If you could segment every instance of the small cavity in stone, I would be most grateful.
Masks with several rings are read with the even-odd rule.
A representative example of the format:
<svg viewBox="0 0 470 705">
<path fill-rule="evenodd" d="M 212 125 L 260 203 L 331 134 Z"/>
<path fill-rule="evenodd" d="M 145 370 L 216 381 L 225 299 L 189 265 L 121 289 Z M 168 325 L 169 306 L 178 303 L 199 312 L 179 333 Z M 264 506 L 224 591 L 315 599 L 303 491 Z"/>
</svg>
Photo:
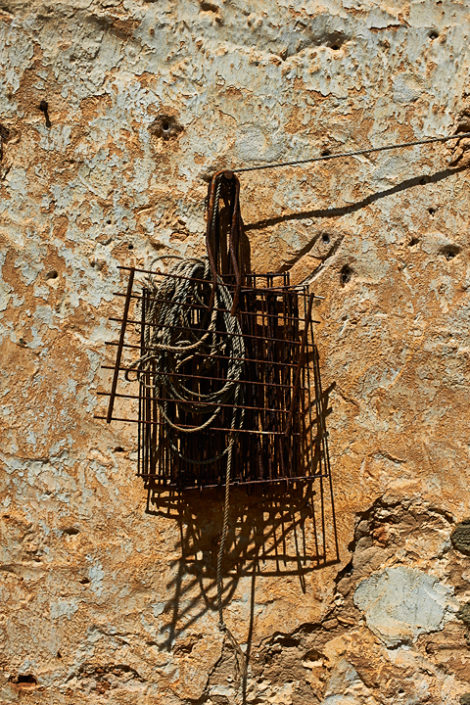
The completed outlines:
<svg viewBox="0 0 470 705">
<path fill-rule="evenodd" d="M 10 135 L 10 131 L 7 127 L 0 123 L 0 137 L 3 141 L 7 141 L 9 139 Z"/>
<path fill-rule="evenodd" d="M 167 140 L 176 138 L 183 129 L 183 128 L 178 122 L 176 118 L 172 115 L 162 113 L 150 124 L 148 129 L 153 136 Z"/>
<path fill-rule="evenodd" d="M 434 40 L 438 38 L 439 37 L 439 33 L 435 30 L 431 30 L 428 35 L 428 37 L 432 40 Z"/>
<path fill-rule="evenodd" d="M 460 251 L 461 249 L 459 246 L 451 244 L 442 247 L 439 252 L 442 255 L 448 260 L 450 260 L 456 257 Z"/>
<path fill-rule="evenodd" d="M 219 9 L 216 5 L 211 3 L 204 0 L 200 0 L 200 7 L 201 11 L 211 12 L 218 13 Z"/>
<path fill-rule="evenodd" d="M 414 237 L 409 241 L 408 246 L 411 247 L 412 247 L 418 244 L 419 243 L 419 239 L 415 237 Z"/>
<path fill-rule="evenodd" d="M 328 243 L 330 242 L 330 238 L 328 234 L 326 233 L 325 232 L 322 236 L 322 241 L 327 244 Z"/>
<path fill-rule="evenodd" d="M 55 270 L 51 270 L 47 272 L 45 276 L 46 280 L 52 279 L 56 279 L 58 276 L 58 272 Z"/>
<path fill-rule="evenodd" d="M 343 286 L 349 282 L 351 280 L 353 272 L 352 268 L 348 265 L 347 264 L 342 267 L 342 268 L 340 272 L 340 277 L 341 285 Z"/>
<path fill-rule="evenodd" d="M 72 527 L 67 527 L 62 530 L 64 534 L 71 535 L 75 535 L 79 533 L 79 529 L 75 527 L 71 526 Z"/>
<path fill-rule="evenodd" d="M 37 684 L 37 678 L 32 674 L 19 674 L 17 677 L 12 679 L 14 683 L 21 687 L 30 688 L 34 688 Z"/>
</svg>

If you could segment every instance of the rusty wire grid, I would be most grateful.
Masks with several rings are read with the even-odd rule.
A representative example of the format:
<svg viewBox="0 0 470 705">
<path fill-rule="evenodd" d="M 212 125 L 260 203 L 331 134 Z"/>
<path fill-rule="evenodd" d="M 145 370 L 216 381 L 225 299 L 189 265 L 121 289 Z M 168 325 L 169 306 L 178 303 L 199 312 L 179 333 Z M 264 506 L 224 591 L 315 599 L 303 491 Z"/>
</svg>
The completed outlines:
<svg viewBox="0 0 470 705">
<path fill-rule="evenodd" d="M 226 549 L 232 542 L 231 533 L 235 515 L 230 516 L 231 486 L 238 485 L 272 503 L 280 491 L 285 499 L 281 515 L 284 562 L 288 557 L 284 512 L 300 515 L 301 527 L 307 515 L 311 516 L 314 542 L 312 561 L 319 565 L 330 564 L 325 509 L 329 501 L 335 558 L 339 558 L 326 426 L 327 405 L 322 392 L 312 313 L 315 297 L 306 285 L 291 285 L 289 272 L 256 274 L 249 268 L 249 244 L 245 237 L 240 210 L 238 178 L 232 172 L 218 172 L 211 180 L 208 196 L 206 243 L 206 257 L 181 259 L 168 271 L 122 266 L 128 277 L 126 289 L 114 293 L 125 300 L 122 315 L 110 318 L 121 326 L 118 340 L 107 341 L 109 346 L 117 348 L 114 363 L 102 365 L 111 373 L 110 390 L 98 393 L 108 399 L 107 412 L 95 415 L 99 418 L 137 424 L 137 472 L 147 488 L 147 511 L 157 495 L 178 496 L 180 509 L 184 508 L 183 496 L 212 488 L 225 488 L 215 569 L 216 599 L 220 628 L 233 649 L 239 694 L 247 675 L 246 654 L 224 621 Z M 307 548 L 300 549 L 296 540 L 298 574 L 302 578 Z M 319 479 L 319 512 L 315 509 L 313 480 Z M 278 567 L 279 549 L 276 536 L 271 538 Z M 291 521 L 296 539 L 297 518 Z"/>
<path fill-rule="evenodd" d="M 288 273 L 246 274 L 243 285 L 239 288 L 235 327 L 228 329 L 226 322 L 230 309 L 219 304 L 213 313 L 206 303 L 211 294 L 211 282 L 201 277 L 191 278 L 200 295 L 183 303 L 162 298 L 159 284 L 171 278 L 184 279 L 184 275 L 123 267 L 128 274 L 127 290 L 115 292 L 124 299 L 123 315 L 112 320 L 121 324 L 119 339 L 108 343 L 117 349 L 115 363 L 103 366 L 112 372 L 110 390 L 99 393 L 109 398 L 107 413 L 97 414 L 100 419 L 136 422 L 138 430 L 137 474 L 143 478 L 148 488 L 162 487 L 180 490 L 223 486 L 227 448 L 233 442 L 231 483 L 249 485 L 313 480 L 317 477 L 328 477 L 330 472 L 327 435 L 321 404 L 321 391 L 312 315 L 314 297 L 306 287 L 291 286 Z M 167 362 L 173 351 L 152 348 L 152 341 L 169 340 L 180 343 L 186 340 L 186 347 L 206 333 L 210 315 L 218 345 L 211 350 L 210 340 L 188 353 L 176 355 L 177 361 Z M 156 316 L 154 301 L 179 308 L 172 320 L 171 329 Z M 216 393 L 228 385 L 230 365 L 237 365 L 236 393 L 221 396 Z M 221 278 L 227 291 L 233 293 L 236 284 L 230 274 Z M 135 284 L 139 275 L 145 275 L 143 283 Z M 167 337 L 152 336 L 156 329 Z"/>
</svg>

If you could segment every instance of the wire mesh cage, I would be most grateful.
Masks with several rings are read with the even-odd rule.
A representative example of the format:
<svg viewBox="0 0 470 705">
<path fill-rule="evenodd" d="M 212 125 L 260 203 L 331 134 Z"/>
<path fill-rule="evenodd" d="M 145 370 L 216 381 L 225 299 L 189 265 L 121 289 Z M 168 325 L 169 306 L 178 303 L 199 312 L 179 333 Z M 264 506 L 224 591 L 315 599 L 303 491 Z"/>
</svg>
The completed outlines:
<svg viewBox="0 0 470 705">
<path fill-rule="evenodd" d="M 114 364 L 104 365 L 112 374 L 109 390 L 99 394 L 109 397 L 108 410 L 97 417 L 107 419 L 137 423 L 137 474 L 143 478 L 148 489 L 165 488 L 181 490 L 222 486 L 226 484 L 253 485 L 264 483 L 308 482 L 330 474 L 326 429 L 312 314 L 315 296 L 304 286 L 291 285 L 289 273 L 254 273 L 249 271 L 243 249 L 242 226 L 238 200 L 238 180 L 224 174 L 213 180 L 209 194 L 207 243 L 207 258 L 182 260 L 168 272 L 121 266 L 128 276 L 127 289 L 115 293 L 124 299 L 123 314 L 112 319 L 120 324 L 119 339 L 108 343 L 117 348 Z M 220 233 L 225 229 L 230 235 L 229 244 Z M 218 205 L 221 201 L 227 206 L 224 212 Z"/>
<path fill-rule="evenodd" d="M 314 297 L 306 287 L 291 286 L 288 273 L 247 274 L 240 290 L 236 316 L 231 316 L 230 301 L 219 300 L 213 312 L 204 302 L 210 298 L 211 283 L 203 278 L 128 268 L 129 277 L 126 292 L 116 292 L 124 301 L 123 315 L 116 320 L 121 324 L 119 340 L 110 342 L 118 348 L 114 365 L 105 365 L 113 374 L 110 391 L 100 393 L 110 398 L 105 419 L 136 422 L 138 431 L 138 473 L 147 484 L 184 489 L 224 485 L 227 449 L 232 445 L 231 484 L 267 483 L 300 480 L 307 481 L 329 474 L 328 457 L 324 447 L 327 442 L 321 406 L 318 363 L 314 339 L 312 312 Z M 160 285 L 169 279 L 193 285 L 191 297 L 185 301 L 168 299 Z M 212 334 L 201 344 L 188 351 L 208 331 L 208 318 L 212 321 Z M 236 286 L 228 275 L 222 283 L 229 295 Z M 136 274 L 145 274 L 145 282 L 136 286 Z M 163 305 L 168 315 L 164 319 L 159 314 Z M 228 318 L 234 318 L 234 325 L 227 325 Z"/>
</svg>

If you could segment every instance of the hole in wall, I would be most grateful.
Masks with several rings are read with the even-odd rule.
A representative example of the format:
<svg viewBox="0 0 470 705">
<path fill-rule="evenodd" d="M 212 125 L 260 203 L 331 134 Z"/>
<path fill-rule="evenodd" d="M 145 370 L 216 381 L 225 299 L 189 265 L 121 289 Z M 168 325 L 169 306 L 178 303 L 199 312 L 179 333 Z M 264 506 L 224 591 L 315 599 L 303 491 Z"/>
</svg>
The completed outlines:
<svg viewBox="0 0 470 705">
<path fill-rule="evenodd" d="M 341 268 L 340 273 L 340 281 L 342 286 L 344 286 L 349 282 L 351 281 L 353 270 L 350 266 L 346 264 Z"/>
<path fill-rule="evenodd" d="M 434 207 L 430 207 L 428 208 L 428 212 L 430 215 L 434 215 L 437 209 Z"/>
<path fill-rule="evenodd" d="M 412 247 L 416 245 L 420 242 L 419 238 L 414 237 L 409 241 L 408 246 L 411 247 Z"/>
<path fill-rule="evenodd" d="M 219 7 L 216 5 L 205 0 L 200 0 L 200 10 L 203 11 L 217 13 L 219 12 Z"/>
<path fill-rule="evenodd" d="M 438 31 L 433 29 L 428 34 L 429 39 L 434 40 L 438 38 L 439 36 L 439 35 Z"/>
<path fill-rule="evenodd" d="M 128 249 L 130 250 L 134 249 L 134 245 L 132 243 L 128 243 Z"/>
<path fill-rule="evenodd" d="M 326 244 L 328 244 L 330 241 L 330 237 L 327 233 L 323 233 L 322 236 L 322 242 Z"/>
<path fill-rule="evenodd" d="M 331 151 L 329 149 L 325 149 L 321 152 L 321 156 L 323 157 L 331 155 Z"/>
<path fill-rule="evenodd" d="M 63 658 L 62 657 L 62 655 L 60 651 L 57 651 L 56 657 L 59 659 Z"/>
<path fill-rule="evenodd" d="M 453 244 L 449 244 L 444 246 L 440 248 L 439 253 L 444 256 L 447 260 L 451 260 L 457 256 L 461 250 L 461 247 Z"/>
<path fill-rule="evenodd" d="M 4 125 L 0 123 L 0 139 L 4 141 L 8 140 L 10 136 L 10 130 Z"/>
<path fill-rule="evenodd" d="M 343 32 L 339 31 L 325 32 L 321 38 L 321 43 L 329 48 L 333 51 L 339 51 L 342 47 L 344 43 L 349 39 Z"/>
<path fill-rule="evenodd" d="M 120 446 L 117 447 L 113 449 L 115 450 L 112 452 L 119 453 L 120 453 L 124 452 L 124 448 Z"/>
<path fill-rule="evenodd" d="M 28 688 L 33 689 L 37 684 L 37 678 L 33 674 L 27 673 L 29 674 L 20 674 L 15 678 L 9 679 L 14 683 L 23 688 Z"/>
<path fill-rule="evenodd" d="M 58 277 L 58 272 L 55 270 L 51 270 L 46 273 L 45 278 L 46 280 L 55 279 Z"/>
<path fill-rule="evenodd" d="M 49 128 L 52 126 L 50 121 L 49 112 L 49 106 L 47 101 L 42 99 L 38 106 L 38 109 L 44 114 L 46 127 Z"/>
<path fill-rule="evenodd" d="M 176 138 L 183 130 L 183 128 L 174 115 L 167 113 L 160 113 L 148 127 L 149 131 L 153 136 L 167 140 Z"/>
<path fill-rule="evenodd" d="M 90 579 L 86 577 L 79 579 L 80 584 L 85 585 L 89 584 L 90 583 Z"/>
<path fill-rule="evenodd" d="M 71 526 L 69 527 L 63 528 L 62 531 L 64 534 L 71 535 L 75 535 L 81 532 L 80 531 L 77 527 Z"/>
</svg>

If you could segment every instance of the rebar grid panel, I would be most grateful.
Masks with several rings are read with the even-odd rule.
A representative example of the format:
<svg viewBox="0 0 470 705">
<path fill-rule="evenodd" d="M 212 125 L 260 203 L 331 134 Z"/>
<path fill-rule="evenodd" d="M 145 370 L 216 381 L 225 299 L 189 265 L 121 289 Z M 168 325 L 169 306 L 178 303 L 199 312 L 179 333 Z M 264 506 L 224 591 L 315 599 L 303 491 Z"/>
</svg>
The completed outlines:
<svg viewBox="0 0 470 705">
<path fill-rule="evenodd" d="M 138 423 L 137 474 L 143 478 L 147 489 L 166 488 L 180 490 L 224 486 L 227 449 L 232 442 L 231 484 L 255 485 L 264 483 L 303 482 L 329 477 L 328 451 L 312 315 L 313 296 L 306 287 L 291 286 L 288 273 L 246 274 L 242 287 L 238 287 L 237 332 L 225 330 L 222 317 L 231 312 L 223 307 L 208 307 L 205 300 L 195 299 L 186 303 L 181 326 L 174 326 L 180 339 L 189 341 L 207 328 L 208 314 L 213 311 L 219 347 L 209 355 L 196 350 L 186 364 L 183 360 L 175 371 L 163 365 L 165 353 L 150 349 L 148 330 L 161 326 L 151 317 L 155 293 L 147 286 L 134 286 L 134 271 L 147 274 L 147 281 L 175 275 L 123 267 L 130 274 L 126 291 L 115 293 L 124 299 L 123 316 L 110 319 L 121 323 L 119 340 L 107 343 L 117 348 L 114 365 L 102 365 L 113 373 L 110 391 L 99 394 L 109 397 L 108 413 L 97 418 Z M 224 344 L 230 336 L 242 336 L 244 353 L 240 361 L 239 387 L 235 402 L 206 401 L 227 382 L 228 368 L 235 358 L 224 353 Z M 211 405 L 218 411 L 215 419 L 206 429 L 190 432 L 202 425 Z M 169 394 L 173 380 L 185 390 L 184 400 L 178 393 Z M 237 286 L 232 275 L 221 278 L 230 292 Z M 138 362 L 150 355 L 153 362 L 139 368 Z M 206 280 L 200 280 L 202 287 L 210 285 Z"/>
</svg>

